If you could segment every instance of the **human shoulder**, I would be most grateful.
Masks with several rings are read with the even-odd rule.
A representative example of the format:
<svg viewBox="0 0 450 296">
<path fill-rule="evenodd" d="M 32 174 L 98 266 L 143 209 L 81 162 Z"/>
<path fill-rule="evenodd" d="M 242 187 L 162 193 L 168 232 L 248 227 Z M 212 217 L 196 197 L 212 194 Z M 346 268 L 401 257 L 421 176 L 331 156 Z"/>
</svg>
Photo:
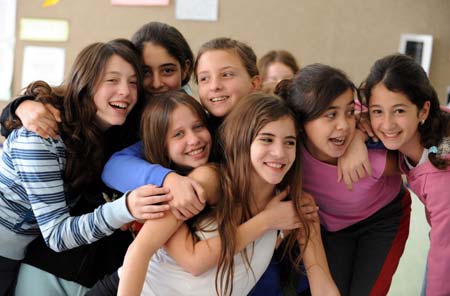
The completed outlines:
<svg viewBox="0 0 450 296">
<path fill-rule="evenodd" d="M 5 140 L 4 150 L 15 150 L 19 151 L 23 150 L 28 152 L 27 153 L 37 152 L 41 153 L 46 150 L 56 154 L 64 153 L 65 149 L 64 143 L 60 136 L 57 140 L 50 138 L 46 139 L 41 137 L 37 134 L 22 127 L 11 132 L 6 141 Z"/>
<path fill-rule="evenodd" d="M 194 169 L 188 176 L 200 184 L 206 192 L 208 204 L 215 204 L 217 201 L 221 191 L 220 186 L 220 169 L 219 165 L 215 164 L 207 164 Z"/>
</svg>

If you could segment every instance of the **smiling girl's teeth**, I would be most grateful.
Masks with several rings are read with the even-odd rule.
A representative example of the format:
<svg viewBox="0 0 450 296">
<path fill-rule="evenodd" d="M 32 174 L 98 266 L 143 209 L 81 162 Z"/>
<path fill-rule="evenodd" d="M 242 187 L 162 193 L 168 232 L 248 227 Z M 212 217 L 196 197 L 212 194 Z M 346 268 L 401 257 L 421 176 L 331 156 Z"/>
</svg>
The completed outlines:
<svg viewBox="0 0 450 296">
<path fill-rule="evenodd" d="M 387 137 L 394 137 L 398 135 L 398 132 L 394 133 L 385 133 L 383 134 Z"/>
<path fill-rule="evenodd" d="M 209 99 L 213 102 L 217 102 L 222 101 L 228 98 L 228 96 L 220 96 L 222 97 L 217 97 Z"/>
<path fill-rule="evenodd" d="M 345 138 L 333 138 L 329 140 L 332 142 L 334 143 L 332 144 L 339 145 L 343 145 L 345 140 Z"/>
<path fill-rule="evenodd" d="M 202 148 L 201 148 L 191 151 L 187 153 L 189 156 L 193 156 L 203 152 L 204 151 L 204 147 Z"/>
<path fill-rule="evenodd" d="M 266 164 L 267 166 L 279 169 L 282 168 L 283 165 L 279 163 L 266 162 Z"/>
<path fill-rule="evenodd" d="M 115 102 L 114 103 L 110 103 L 110 107 L 111 106 L 114 108 L 122 109 L 123 110 L 127 108 L 127 104 L 123 103 L 119 103 Z"/>
</svg>

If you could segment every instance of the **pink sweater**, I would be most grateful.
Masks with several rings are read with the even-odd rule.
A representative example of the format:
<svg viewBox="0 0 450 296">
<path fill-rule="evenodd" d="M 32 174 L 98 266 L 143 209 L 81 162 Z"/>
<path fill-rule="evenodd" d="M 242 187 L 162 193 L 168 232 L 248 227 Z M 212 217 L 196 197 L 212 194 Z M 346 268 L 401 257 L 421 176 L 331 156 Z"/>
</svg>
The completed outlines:
<svg viewBox="0 0 450 296">
<path fill-rule="evenodd" d="M 431 227 L 430 238 L 430 248 L 428 258 L 427 285 L 426 296 L 450 295 L 450 166 L 445 170 L 440 170 L 435 167 L 428 161 L 409 170 L 404 162 L 401 166 L 403 171 L 407 177 L 408 183 L 411 189 L 419 198 L 424 203 L 427 220 Z M 404 159 L 402 155 L 400 159 Z"/>
<path fill-rule="evenodd" d="M 337 166 L 322 162 L 314 158 L 304 147 L 302 151 L 303 163 L 303 186 L 306 191 L 312 194 L 319 207 L 319 212 L 321 223 L 328 231 L 337 231 L 352 225 L 369 217 L 392 201 L 398 194 L 400 190 L 402 181 L 400 176 L 382 176 L 385 168 L 387 150 L 369 149 L 369 157 L 372 167 L 372 176 L 363 179 L 354 184 L 353 191 L 349 191 L 343 182 L 337 183 Z"/>
</svg>

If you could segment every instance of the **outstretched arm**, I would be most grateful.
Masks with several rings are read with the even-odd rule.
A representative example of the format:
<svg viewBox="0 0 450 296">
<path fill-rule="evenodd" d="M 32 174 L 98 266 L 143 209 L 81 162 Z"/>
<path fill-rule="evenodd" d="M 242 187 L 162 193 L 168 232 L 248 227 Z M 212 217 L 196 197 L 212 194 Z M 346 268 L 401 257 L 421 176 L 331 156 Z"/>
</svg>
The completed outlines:
<svg viewBox="0 0 450 296">
<path fill-rule="evenodd" d="M 144 155 L 142 142 L 140 141 L 114 154 L 108 161 L 105 166 L 102 174 L 102 178 L 106 185 L 121 192 L 125 192 L 147 184 L 151 184 L 164 187 L 169 189 L 173 199 L 170 203 L 172 211 L 178 219 L 186 220 L 199 212 L 203 209 L 205 199 L 203 189 L 194 181 L 187 177 L 181 176 L 172 171 L 157 164 L 151 164 L 144 159 Z"/>
</svg>

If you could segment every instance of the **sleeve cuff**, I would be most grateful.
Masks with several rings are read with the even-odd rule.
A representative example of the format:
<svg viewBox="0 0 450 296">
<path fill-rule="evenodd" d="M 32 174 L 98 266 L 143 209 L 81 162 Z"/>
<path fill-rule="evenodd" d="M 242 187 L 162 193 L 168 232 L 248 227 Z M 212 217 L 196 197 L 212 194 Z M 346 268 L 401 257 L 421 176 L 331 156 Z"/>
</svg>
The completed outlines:
<svg viewBox="0 0 450 296">
<path fill-rule="evenodd" d="M 118 229 L 125 224 L 136 220 L 129 211 L 126 202 L 127 197 L 131 191 L 129 191 L 113 202 L 107 203 L 104 206 L 104 211 L 105 219 L 111 227 Z"/>
</svg>

